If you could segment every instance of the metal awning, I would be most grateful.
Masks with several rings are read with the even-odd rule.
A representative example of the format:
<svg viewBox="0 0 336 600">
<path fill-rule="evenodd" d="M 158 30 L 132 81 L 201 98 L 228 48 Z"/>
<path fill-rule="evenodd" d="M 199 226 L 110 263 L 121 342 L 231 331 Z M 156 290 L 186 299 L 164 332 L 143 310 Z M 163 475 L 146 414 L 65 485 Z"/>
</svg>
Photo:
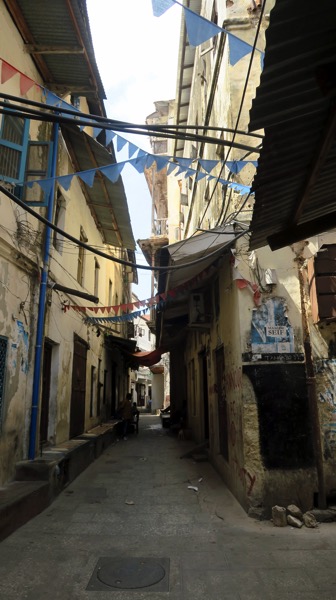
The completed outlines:
<svg viewBox="0 0 336 600">
<path fill-rule="evenodd" d="M 232 224 L 225 227 L 218 227 L 165 247 L 161 251 L 161 266 L 181 266 L 183 268 L 159 275 L 159 293 L 175 292 L 172 297 L 167 293 L 168 300 L 163 309 L 157 313 L 157 341 L 166 352 L 174 345 L 184 339 L 189 319 L 189 302 L 190 294 L 195 290 L 204 288 L 217 271 L 214 263 L 225 254 L 229 252 L 236 240 L 244 234 L 246 230 L 237 231 Z"/>
<path fill-rule="evenodd" d="M 101 233 L 104 243 L 119 247 L 123 247 L 130 250 L 135 250 L 135 245 L 124 187 L 120 176 L 117 182 L 113 183 L 97 171 L 92 188 L 83 183 L 86 198 L 97 227 Z M 77 126 L 62 125 L 61 128 L 77 172 L 105 166 L 115 163 L 115 158 L 106 149 L 87 134 L 79 130 Z"/>
<path fill-rule="evenodd" d="M 175 288 L 194 278 L 211 265 L 225 250 L 229 250 L 233 243 L 241 234 L 237 234 L 233 226 L 231 225 L 224 227 L 217 227 L 208 231 L 204 232 L 165 247 L 161 250 L 169 254 L 169 265 L 176 266 L 185 265 L 185 268 L 183 268 L 169 272 L 166 283 L 166 290 Z"/>
<path fill-rule="evenodd" d="M 266 47 L 263 73 L 250 114 L 249 131 L 264 129 L 265 135 L 257 171 L 252 188 L 255 193 L 255 206 L 251 226 L 251 248 L 257 248 L 269 244 L 272 249 L 283 247 L 336 226 L 336 173 L 335 165 L 336 153 L 336 115 L 335 104 L 336 82 L 336 0 L 321 0 L 318 4 L 304 0 L 277 0 L 270 16 L 270 24 L 266 33 Z"/>
<path fill-rule="evenodd" d="M 58 0 L 53 2 L 44 0 L 5 0 L 5 4 L 13 19 L 24 41 L 26 52 L 31 55 L 47 87 L 62 96 L 69 93 L 86 96 L 95 114 L 101 114 L 105 111 L 102 100 L 106 97 L 96 63 L 91 36 L 86 5 L 86 0 Z"/>
</svg>

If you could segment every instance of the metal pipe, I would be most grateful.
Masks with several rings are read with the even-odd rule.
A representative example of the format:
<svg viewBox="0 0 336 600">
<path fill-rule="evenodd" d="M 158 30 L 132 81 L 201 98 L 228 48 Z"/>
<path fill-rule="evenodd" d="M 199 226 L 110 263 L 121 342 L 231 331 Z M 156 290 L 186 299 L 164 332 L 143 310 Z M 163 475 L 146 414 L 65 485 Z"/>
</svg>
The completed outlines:
<svg viewBox="0 0 336 600">
<path fill-rule="evenodd" d="M 45 313 L 48 272 L 50 255 L 51 233 L 51 228 L 47 226 L 45 234 L 43 265 L 41 276 L 36 337 L 34 367 L 31 416 L 29 439 L 29 447 L 28 456 L 29 460 L 34 460 L 36 452 L 36 444 L 37 424 L 39 408 L 39 402 L 41 379 L 42 353 L 43 349 Z M 53 129 L 53 142 L 51 172 L 51 176 L 53 179 L 52 186 L 50 191 L 47 212 L 47 220 L 51 222 L 53 218 L 54 203 L 56 180 L 55 180 L 57 161 L 59 130 L 59 125 L 55 123 Z"/>
</svg>

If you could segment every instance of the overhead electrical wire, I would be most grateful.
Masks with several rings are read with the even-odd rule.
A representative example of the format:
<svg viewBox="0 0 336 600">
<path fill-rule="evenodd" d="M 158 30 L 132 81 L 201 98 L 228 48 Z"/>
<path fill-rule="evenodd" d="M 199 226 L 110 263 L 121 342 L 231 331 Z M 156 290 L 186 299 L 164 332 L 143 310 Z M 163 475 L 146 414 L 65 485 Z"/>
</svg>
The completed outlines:
<svg viewBox="0 0 336 600">
<path fill-rule="evenodd" d="M 8 197 L 19 206 L 38 220 L 50 228 L 66 238 L 94 254 L 113 262 L 136 269 L 140 269 L 152 271 L 167 272 L 179 270 L 198 264 L 212 257 L 217 256 L 230 245 L 232 241 L 213 252 L 193 261 L 179 265 L 174 265 L 163 267 L 155 267 L 147 265 L 142 265 L 121 259 L 107 254 L 74 237 L 58 227 L 39 214 L 9 191 L 0 184 L 0 191 Z M 246 233 L 246 230 L 236 235 L 236 239 L 237 239 Z"/>
<path fill-rule="evenodd" d="M 176 130 L 202 130 L 225 131 L 230 133 L 234 133 L 236 129 L 219 127 L 208 125 L 196 125 L 155 124 L 139 124 L 116 120 L 97 115 L 91 115 L 77 110 L 44 103 L 27 99 L 17 96 L 4 93 L 0 93 L 0 97 L 7 101 L 7 103 L 0 102 L 0 105 L 6 107 L 9 100 L 17 103 L 40 108 L 44 111 L 49 110 L 59 114 L 60 112 L 75 117 L 76 123 L 80 117 L 86 120 L 90 118 L 90 125 L 93 126 L 104 123 L 112 127 L 129 128 L 137 128 L 155 132 L 157 131 Z M 262 139 L 264 136 L 261 134 L 239 130 L 238 134 Z"/>
<path fill-rule="evenodd" d="M 32 120 L 38 120 L 44 122 L 56 122 L 62 124 L 74 124 L 78 126 L 87 126 L 116 132 L 120 132 L 148 136 L 151 130 L 149 126 L 143 125 L 129 124 L 105 119 L 96 123 L 87 115 L 80 119 L 77 112 L 58 107 L 54 114 L 45 111 L 56 108 L 45 104 L 31 101 L 28 103 L 38 108 L 30 108 L 17 106 L 9 103 L 8 101 L 0 101 L 0 114 L 4 114 L 10 116 L 15 116 Z M 182 139 L 185 141 L 194 141 L 226 146 L 232 144 L 232 142 L 214 137 L 189 133 L 185 133 L 179 132 L 178 126 L 175 133 L 162 127 L 162 131 L 154 129 L 155 137 L 174 139 Z M 234 143 L 235 148 L 252 152 L 257 151 L 254 147 L 238 143 Z M 0 94 L 0 97 L 8 98 L 9 94 Z M 13 97 L 18 102 L 23 100 Z M 201 130 L 205 127 L 197 127 Z M 190 128 L 194 130 L 196 126 Z M 78 114 L 83 115 L 83 113 Z"/>
</svg>

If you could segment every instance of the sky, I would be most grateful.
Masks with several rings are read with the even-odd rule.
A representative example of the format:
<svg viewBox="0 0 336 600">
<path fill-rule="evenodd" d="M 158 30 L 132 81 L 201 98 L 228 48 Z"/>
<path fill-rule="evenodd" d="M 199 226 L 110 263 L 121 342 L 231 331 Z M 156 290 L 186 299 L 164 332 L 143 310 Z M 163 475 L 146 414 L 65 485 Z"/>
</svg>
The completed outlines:
<svg viewBox="0 0 336 600">
<path fill-rule="evenodd" d="M 166 100 L 175 98 L 178 50 L 181 15 L 181 8 L 175 5 L 160 17 L 153 17 L 151 0 L 87 0 L 87 5 L 96 60 L 106 94 L 105 108 L 109 118 L 137 123 L 144 123 L 147 116 L 155 111 L 154 101 Z M 129 165 L 123 169 L 122 176 L 127 197 L 133 232 L 135 240 L 149 237 L 151 233 L 151 200 L 144 175 L 139 174 Z M 138 269 L 139 284 L 133 290 L 141 300 L 151 296 L 151 276 L 149 271 Z M 135 144 L 145 150 L 150 151 L 149 138 L 142 136 L 127 137 Z M 136 259 L 139 264 L 147 264 L 138 246 Z M 128 157 L 121 153 L 116 157 L 118 161 L 124 160 Z"/>
</svg>

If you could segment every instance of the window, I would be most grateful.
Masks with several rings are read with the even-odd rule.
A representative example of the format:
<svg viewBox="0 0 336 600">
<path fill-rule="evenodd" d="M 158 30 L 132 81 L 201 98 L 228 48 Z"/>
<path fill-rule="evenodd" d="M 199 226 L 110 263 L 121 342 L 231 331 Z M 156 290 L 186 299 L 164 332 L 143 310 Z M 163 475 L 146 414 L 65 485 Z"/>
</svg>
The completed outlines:
<svg viewBox="0 0 336 600">
<path fill-rule="evenodd" d="M 99 272 L 100 266 L 96 258 L 94 260 L 94 266 L 95 264 L 94 271 L 94 295 L 98 297 L 99 293 Z"/>
<path fill-rule="evenodd" d="M 42 179 L 50 175 L 51 163 L 51 143 L 48 141 L 29 141 L 29 128 L 30 124 L 29 120 L 9 115 L 4 115 L 2 119 L 0 130 L 0 178 L 11 183 L 21 183 L 25 181 L 32 181 L 36 179 Z M 45 201 L 45 195 L 42 189 L 37 184 L 33 184 L 32 188 L 19 186 L 16 190 L 15 194 L 30 204 L 42 205 Z"/>
<path fill-rule="evenodd" d="M 42 179 L 48 176 L 50 172 L 50 159 L 51 161 L 50 143 L 46 142 L 34 142 L 28 142 L 28 151 L 27 155 L 26 168 L 24 176 L 24 181 L 32 181 Z M 23 200 L 32 204 L 41 204 L 44 200 L 45 195 L 39 184 L 33 184 L 31 188 L 26 186 L 23 191 Z"/>
<path fill-rule="evenodd" d="M 83 246 L 79 246 L 78 251 L 78 255 L 77 276 L 77 280 L 83 287 L 84 281 L 84 274 L 85 252 Z M 80 241 L 85 243 L 89 240 L 88 239 L 82 227 L 80 229 Z"/>
<path fill-rule="evenodd" d="M 0 429 L 1 431 L 4 397 L 5 377 L 6 357 L 8 340 L 6 337 L 0 336 Z"/>
<path fill-rule="evenodd" d="M 0 157 L 0 175 L 5 181 L 17 183 L 24 180 L 25 167 L 28 139 L 29 125 L 29 121 L 22 118 L 14 117 L 10 115 L 3 115 L 0 133 L 0 144 L 1 148 Z"/>
<path fill-rule="evenodd" d="M 148 341 L 152 340 L 151 339 L 151 332 L 148 328 Z"/>
</svg>

